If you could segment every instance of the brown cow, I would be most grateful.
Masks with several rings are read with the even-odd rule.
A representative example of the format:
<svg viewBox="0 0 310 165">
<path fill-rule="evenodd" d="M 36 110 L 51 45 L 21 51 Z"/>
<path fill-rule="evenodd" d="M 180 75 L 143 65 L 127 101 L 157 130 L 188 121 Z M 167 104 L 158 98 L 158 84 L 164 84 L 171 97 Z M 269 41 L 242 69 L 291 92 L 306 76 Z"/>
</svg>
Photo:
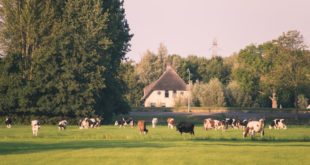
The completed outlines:
<svg viewBox="0 0 310 165">
<path fill-rule="evenodd" d="M 144 133 L 142 134 L 147 134 L 148 132 L 147 128 L 146 130 L 146 125 L 144 120 L 139 120 L 138 123 L 138 128 L 140 132 L 140 134 Z"/>
<path fill-rule="evenodd" d="M 214 128 L 214 121 L 210 118 L 208 118 L 204 120 L 204 129 L 206 130 Z"/>
<path fill-rule="evenodd" d="M 210 118 L 208 118 L 204 120 L 204 128 L 205 130 L 212 129 L 213 129 L 213 128 L 217 130 L 218 129 L 222 129 L 223 131 L 224 127 L 224 123 L 223 122 L 218 120 L 214 120 Z"/>
<path fill-rule="evenodd" d="M 174 119 L 172 118 L 168 118 L 167 120 L 168 128 L 169 128 L 173 129 L 174 127 Z"/>
</svg>

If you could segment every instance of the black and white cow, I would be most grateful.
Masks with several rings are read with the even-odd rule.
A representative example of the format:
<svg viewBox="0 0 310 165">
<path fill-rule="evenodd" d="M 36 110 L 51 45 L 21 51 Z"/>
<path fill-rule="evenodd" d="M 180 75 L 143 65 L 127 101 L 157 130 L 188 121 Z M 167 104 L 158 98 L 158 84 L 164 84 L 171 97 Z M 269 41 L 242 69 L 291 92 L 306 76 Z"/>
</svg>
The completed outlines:
<svg viewBox="0 0 310 165">
<path fill-rule="evenodd" d="M 243 119 L 245 120 L 240 121 L 239 125 L 239 129 L 241 126 L 242 130 L 243 128 L 244 130 L 247 125 L 249 121 L 247 119 Z"/>
<path fill-rule="evenodd" d="M 239 128 L 239 120 L 237 120 L 233 118 L 227 118 L 223 121 L 225 125 L 226 130 L 227 129 L 229 128 L 227 127 L 235 128 Z"/>
<path fill-rule="evenodd" d="M 132 117 L 126 118 L 123 117 L 122 119 L 118 120 L 116 120 L 114 125 L 116 126 L 123 127 L 127 125 L 131 125 L 129 126 L 134 127 L 134 121 Z"/>
<path fill-rule="evenodd" d="M 13 122 L 11 117 L 6 117 L 5 122 L 7 128 L 11 128 Z"/>
<path fill-rule="evenodd" d="M 189 122 L 181 122 L 179 123 L 178 123 L 176 127 L 177 131 L 179 131 L 182 136 L 182 133 L 189 133 L 193 135 L 194 135 L 194 124 Z"/>
<path fill-rule="evenodd" d="M 58 124 L 59 131 L 60 130 L 65 130 L 67 126 L 68 123 L 67 120 L 61 120 Z"/>
<path fill-rule="evenodd" d="M 96 120 L 95 127 L 100 127 L 101 126 L 101 122 L 103 119 L 98 117 L 94 119 Z"/>
<path fill-rule="evenodd" d="M 90 128 L 95 128 L 100 126 L 101 120 L 98 118 L 91 118 L 88 120 Z"/>
<path fill-rule="evenodd" d="M 32 132 L 33 136 L 37 136 L 38 134 L 38 132 L 40 128 L 40 124 L 39 120 L 32 120 L 31 123 L 32 128 Z"/>
<path fill-rule="evenodd" d="M 125 121 L 121 120 L 116 120 L 114 125 L 116 126 L 123 127 L 125 123 Z"/>
<path fill-rule="evenodd" d="M 284 119 L 274 119 L 269 126 L 269 129 L 273 129 L 271 128 L 278 129 L 287 129 L 287 127 L 284 122 Z"/>
<path fill-rule="evenodd" d="M 131 125 L 129 126 L 134 127 L 134 121 L 132 117 L 128 117 L 130 118 L 123 118 L 124 124 L 125 125 Z"/>
<path fill-rule="evenodd" d="M 87 117 L 83 119 L 80 119 L 78 124 L 81 130 L 82 129 L 95 128 L 100 126 L 101 122 L 101 119 L 99 118 L 87 118 Z"/>
</svg>

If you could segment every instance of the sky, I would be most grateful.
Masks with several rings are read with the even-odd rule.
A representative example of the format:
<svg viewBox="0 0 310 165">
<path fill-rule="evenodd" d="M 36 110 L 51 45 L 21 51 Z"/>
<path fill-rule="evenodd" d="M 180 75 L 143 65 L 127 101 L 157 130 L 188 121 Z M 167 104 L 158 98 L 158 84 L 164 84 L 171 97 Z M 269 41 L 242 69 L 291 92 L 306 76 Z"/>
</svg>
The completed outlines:
<svg viewBox="0 0 310 165">
<path fill-rule="evenodd" d="M 260 44 L 277 38 L 284 32 L 291 30 L 299 30 L 304 37 L 306 44 L 309 45 L 310 41 L 310 0 L 125 0 L 124 5 L 126 16 L 131 32 L 134 36 L 130 42 L 131 46 L 131 51 L 125 56 L 137 62 L 139 62 L 145 52 L 149 50 L 156 53 L 160 43 L 163 43 L 167 48 L 169 54 L 177 54 L 183 57 L 190 55 L 202 56 L 207 58 L 211 58 L 212 48 L 212 42 L 217 39 L 217 54 L 221 56 L 226 57 L 238 52 L 250 44 Z"/>
</svg>

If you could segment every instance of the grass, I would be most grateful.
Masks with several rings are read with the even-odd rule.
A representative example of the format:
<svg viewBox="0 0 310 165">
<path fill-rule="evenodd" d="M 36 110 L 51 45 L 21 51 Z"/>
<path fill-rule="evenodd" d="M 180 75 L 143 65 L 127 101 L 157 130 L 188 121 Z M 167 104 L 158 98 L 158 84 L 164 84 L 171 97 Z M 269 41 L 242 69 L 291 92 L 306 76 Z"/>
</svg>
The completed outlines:
<svg viewBox="0 0 310 165">
<path fill-rule="evenodd" d="M 95 129 L 81 130 L 76 126 L 72 126 L 64 131 L 58 131 L 56 126 L 44 126 L 40 129 L 38 137 L 32 137 L 30 126 L 14 126 L 10 129 L 0 128 L 0 164 L 42 164 L 46 165 L 51 164 L 88 164 L 92 163 L 101 164 L 183 164 L 273 164 L 309 164 L 310 160 L 309 154 L 310 150 L 310 126 L 291 126 L 286 130 L 272 130 L 266 129 L 266 134 L 264 138 L 259 137 L 243 139 L 241 130 L 214 131 L 216 130 L 204 131 L 200 125 L 195 128 L 195 136 L 185 134 L 181 136 L 176 130 L 170 130 L 165 126 L 160 126 L 154 129 L 149 127 L 149 135 L 139 135 L 137 128 L 120 128 L 112 126 L 104 126 Z"/>
</svg>

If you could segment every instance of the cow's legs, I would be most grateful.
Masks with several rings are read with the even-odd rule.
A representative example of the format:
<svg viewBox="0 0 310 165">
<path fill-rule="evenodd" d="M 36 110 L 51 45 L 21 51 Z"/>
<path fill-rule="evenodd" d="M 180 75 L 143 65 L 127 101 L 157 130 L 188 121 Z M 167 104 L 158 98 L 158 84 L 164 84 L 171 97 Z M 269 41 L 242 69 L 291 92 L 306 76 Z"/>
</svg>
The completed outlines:
<svg viewBox="0 0 310 165">
<path fill-rule="evenodd" d="M 264 130 L 262 130 L 261 133 L 261 137 L 265 136 L 264 135 Z"/>
</svg>

